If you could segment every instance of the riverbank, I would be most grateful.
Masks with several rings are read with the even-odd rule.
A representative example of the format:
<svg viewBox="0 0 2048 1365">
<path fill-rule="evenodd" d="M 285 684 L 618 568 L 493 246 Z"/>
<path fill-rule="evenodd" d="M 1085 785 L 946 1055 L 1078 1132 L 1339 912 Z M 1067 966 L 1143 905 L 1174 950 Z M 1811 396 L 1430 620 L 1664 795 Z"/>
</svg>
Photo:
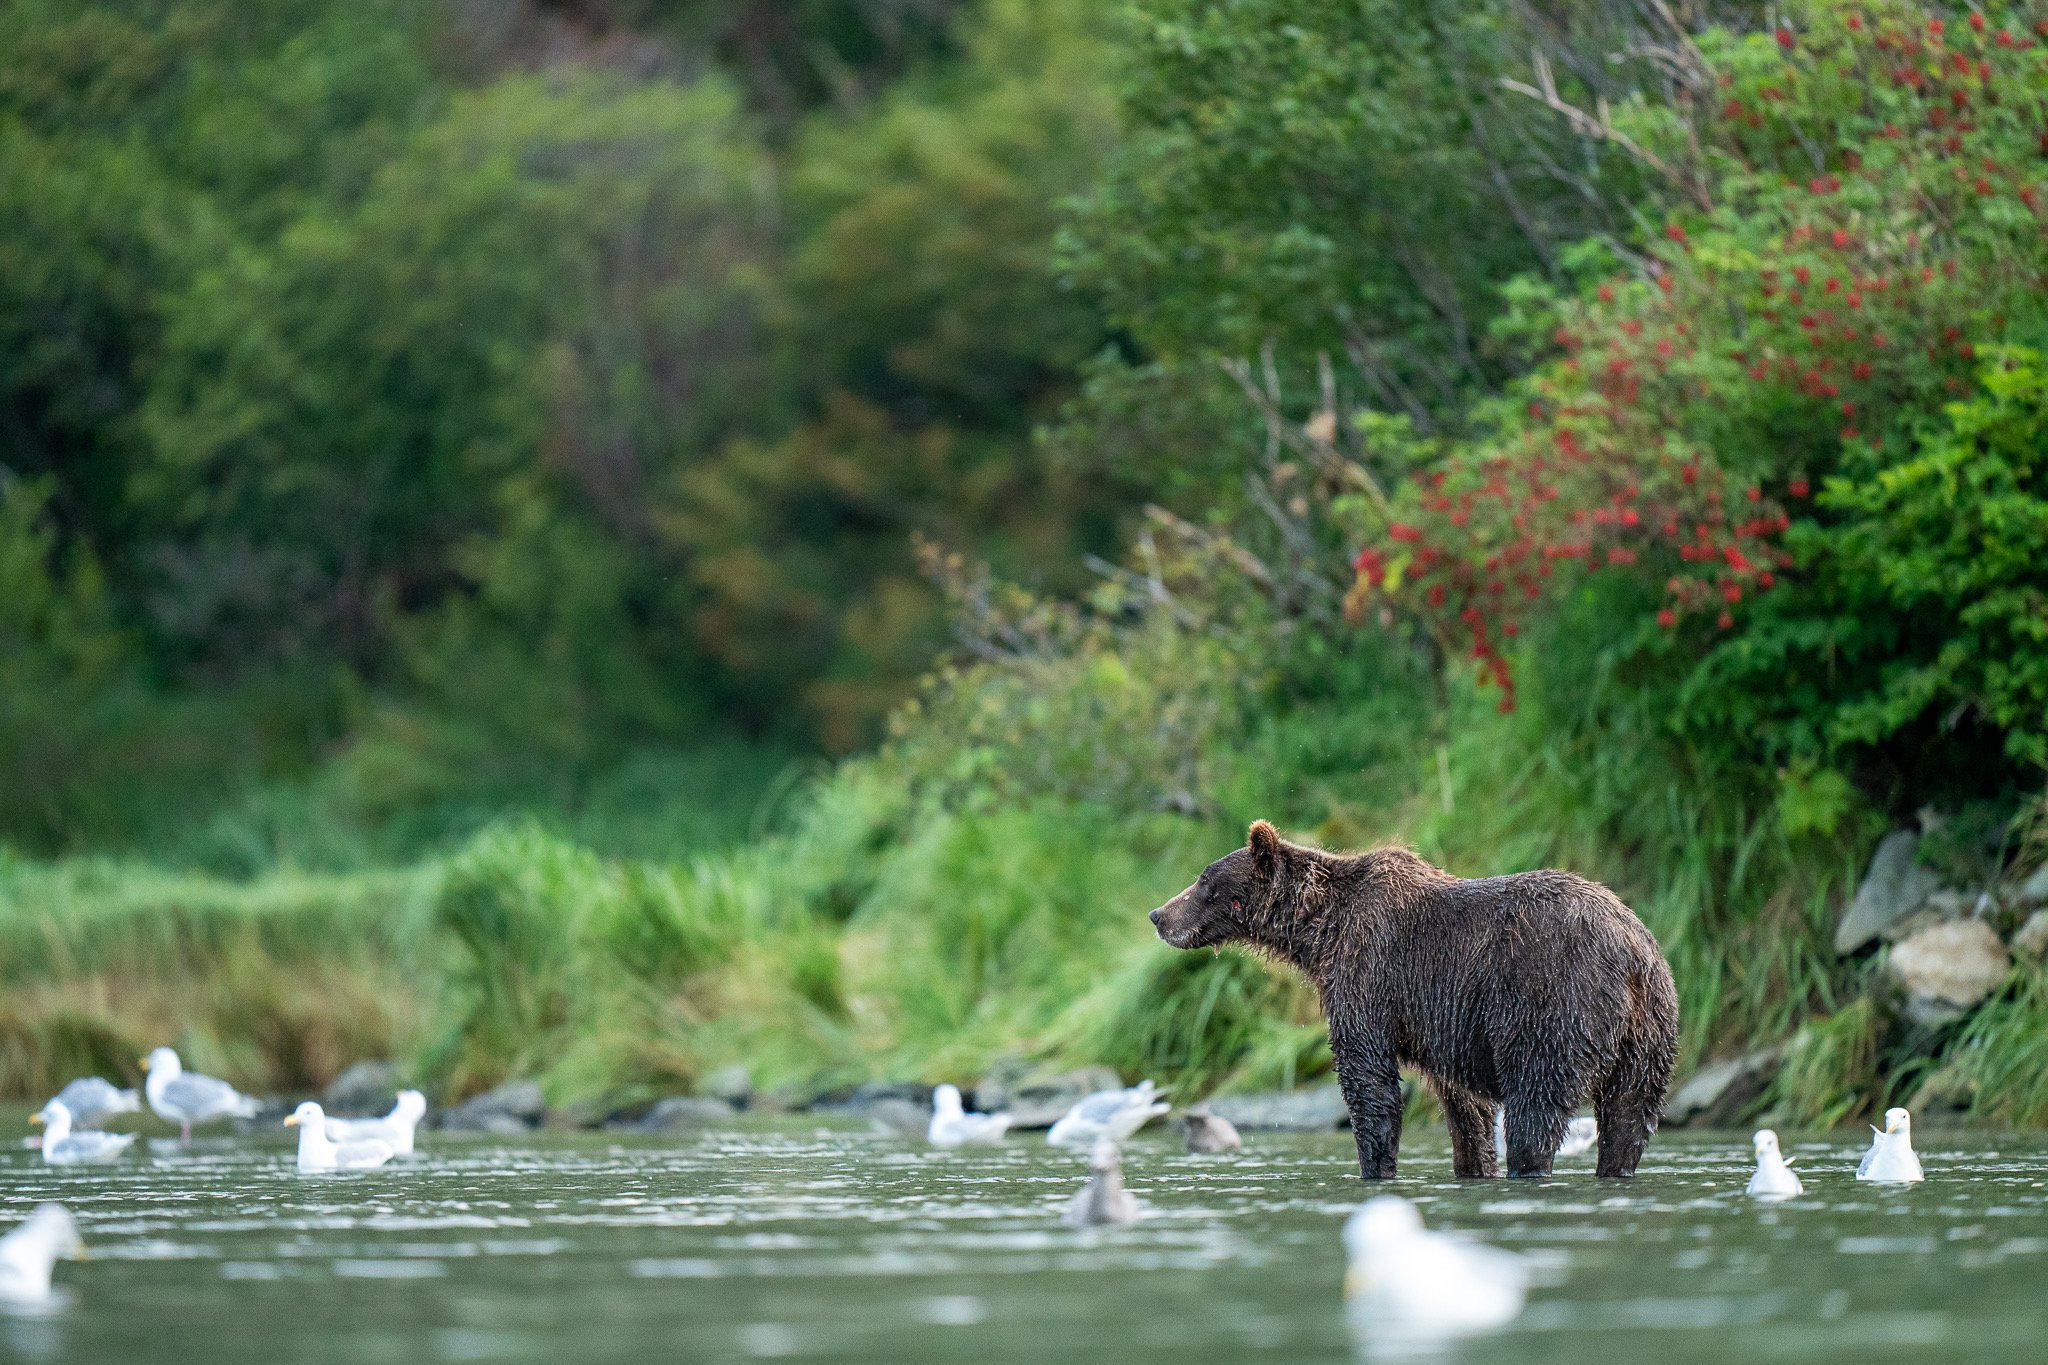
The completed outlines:
<svg viewBox="0 0 2048 1365">
<path fill-rule="evenodd" d="M 1285 1089 L 1325 1078 L 1330 1060 L 1312 996 L 1292 975 L 1241 954 L 1175 954 L 1157 943 L 1143 915 L 1237 843 L 1253 815 L 1334 848 L 1402 841 L 1463 875 L 1562 865 L 1609 882 L 1645 917 L 1671 957 L 1684 1004 L 1682 1079 L 1739 1058 L 1715 1122 L 1769 1114 L 1791 1128 L 1842 1123 L 1909 1099 L 1967 1121 L 2048 1122 L 2048 1064 L 2032 1043 L 2048 1010 L 2021 934 L 2032 913 L 2018 882 L 1965 887 L 1939 866 L 1940 838 L 1919 839 L 1879 932 L 1842 954 L 1836 935 L 1868 872 L 1883 826 L 1847 819 L 1826 837 L 1697 785 L 1614 742 L 1588 747 L 1457 694 L 1442 742 L 1336 699 L 1305 696 L 1222 730 L 1201 809 L 1137 811 L 1045 791 L 1013 799 L 924 781 L 914 744 L 901 743 L 770 796 L 749 822 L 762 833 L 666 860 L 608 854 L 524 815 L 399 864 L 320 873 L 281 866 L 239 879 L 115 858 L 0 863 L 0 1095 L 31 1099 L 84 1072 L 126 1077 L 147 1045 L 175 1042 L 193 1064 L 263 1093 L 318 1091 L 353 1061 L 387 1058 L 444 1104 L 514 1079 L 538 1081 L 550 1104 L 601 1116 L 692 1093 L 717 1071 L 744 1065 L 758 1090 L 808 1096 L 865 1081 L 960 1082 L 1097 1065 L 1175 1085 L 1178 1096 Z M 1955 1009 L 1932 1009 L 1903 985 L 1896 964 L 1911 937 L 1930 929 L 1994 944 L 2000 972 Z"/>
</svg>

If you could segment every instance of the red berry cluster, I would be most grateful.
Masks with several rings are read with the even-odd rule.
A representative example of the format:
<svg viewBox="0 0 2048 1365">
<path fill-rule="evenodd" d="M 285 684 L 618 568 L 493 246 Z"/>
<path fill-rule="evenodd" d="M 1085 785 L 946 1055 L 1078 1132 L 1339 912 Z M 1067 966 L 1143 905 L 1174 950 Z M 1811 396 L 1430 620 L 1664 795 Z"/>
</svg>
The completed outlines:
<svg viewBox="0 0 2048 1365">
<path fill-rule="evenodd" d="M 1701 133 L 1711 162 L 1720 168 L 1718 211 L 1668 224 L 1647 278 L 1613 278 L 1562 309 L 1553 340 L 1560 354 L 1524 381 L 1521 401 L 1488 438 L 1465 445 L 1404 490 L 1400 515 L 1355 560 L 1360 590 L 1398 592 L 1514 706 L 1514 682 L 1502 651 L 1549 595 L 1590 573 L 1624 573 L 1663 587 L 1656 623 L 1671 632 L 1698 618 L 1725 632 L 1795 564 L 1784 538 L 1814 482 L 1849 450 L 1903 440 L 1898 419 L 1967 389 L 1975 336 L 1995 335 L 2004 318 L 1985 315 L 1984 300 L 2044 286 L 2043 156 L 2048 156 L 2048 54 L 2033 39 L 1973 18 L 1970 35 L 1951 45 L 1940 23 L 1876 13 L 1841 13 L 1827 33 L 1778 30 L 1767 62 L 1746 48 L 1722 80 L 1725 102 Z"/>
</svg>

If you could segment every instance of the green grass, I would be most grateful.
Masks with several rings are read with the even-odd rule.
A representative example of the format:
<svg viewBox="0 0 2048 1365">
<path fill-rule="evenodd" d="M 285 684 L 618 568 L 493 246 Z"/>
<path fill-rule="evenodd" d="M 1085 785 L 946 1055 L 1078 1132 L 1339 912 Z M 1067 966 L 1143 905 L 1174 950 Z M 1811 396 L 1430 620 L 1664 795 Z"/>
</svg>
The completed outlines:
<svg viewBox="0 0 2048 1365">
<path fill-rule="evenodd" d="M 812 1086 L 877 1076 L 971 1081 L 1004 1057 L 1060 1065 L 1100 1062 L 1198 1093 L 1295 1084 L 1325 1076 L 1330 1060 L 1312 993 L 1292 973 L 1242 954 L 1176 954 L 1159 945 L 1143 915 L 1240 840 L 1255 815 L 1338 848 L 1402 842 L 1467 876 L 1561 864 L 1608 882 L 1646 918 L 1671 957 L 1682 997 L 1685 1065 L 1761 1043 L 1792 1040 L 1771 1104 L 1802 1126 L 1853 1119 L 1917 1075 L 1855 971 L 1832 958 L 1828 930 L 1871 833 L 1853 822 L 1826 838 L 1776 819 L 1773 793 L 1720 790 L 1675 763 L 1653 734 L 1545 723 L 1536 705 L 1504 717 L 1483 693 L 1455 687 L 1441 716 L 1412 687 L 1341 685 L 1217 730 L 1206 742 L 1209 801 L 1195 815 L 1102 800 L 1065 780 L 987 786 L 1006 756 L 986 715 L 969 779 L 947 765 L 942 711 L 929 734 L 792 784 L 737 751 L 711 763 L 657 757 L 582 787 L 579 799 L 546 817 L 530 808 L 397 841 L 408 856 L 367 864 L 361 850 L 320 871 L 306 832 L 254 844 L 260 865 L 215 872 L 135 858 L 0 862 L 0 1095 L 33 1098 L 85 1069 L 130 1076 L 137 1052 L 165 1040 L 251 1088 L 305 1088 L 360 1057 L 392 1056 L 446 1099 L 516 1076 L 539 1076 L 555 1100 L 598 1109 L 681 1088 L 726 1062 L 746 1061 L 762 1085 Z M 1992 1117 L 2048 1122 L 2048 1076 L 2030 1042 L 2048 1022 L 2048 1000 L 2029 984 L 1976 1017 L 1950 1048 Z M 1034 701 L 1035 725 L 1060 726 L 1061 714 Z M 1118 724 L 1145 724 L 1142 703 L 1129 704 Z"/>
</svg>

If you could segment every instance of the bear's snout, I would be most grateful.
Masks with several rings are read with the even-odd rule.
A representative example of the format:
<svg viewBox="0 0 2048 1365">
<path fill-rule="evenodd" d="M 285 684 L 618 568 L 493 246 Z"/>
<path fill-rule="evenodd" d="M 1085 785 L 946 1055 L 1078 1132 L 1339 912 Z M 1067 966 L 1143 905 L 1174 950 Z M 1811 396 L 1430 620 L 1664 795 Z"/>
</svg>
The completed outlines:
<svg viewBox="0 0 2048 1365">
<path fill-rule="evenodd" d="M 1187 927 L 1184 922 L 1187 915 L 1187 903 L 1191 892 L 1185 891 L 1149 913 L 1148 917 L 1161 939 L 1176 947 L 1186 946 L 1183 941 L 1187 935 Z"/>
</svg>

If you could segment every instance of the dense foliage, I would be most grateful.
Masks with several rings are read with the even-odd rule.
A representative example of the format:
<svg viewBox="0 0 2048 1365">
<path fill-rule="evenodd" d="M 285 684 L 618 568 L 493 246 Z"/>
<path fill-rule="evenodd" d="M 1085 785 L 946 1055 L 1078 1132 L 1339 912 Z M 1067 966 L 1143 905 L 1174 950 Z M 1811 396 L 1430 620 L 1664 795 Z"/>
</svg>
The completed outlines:
<svg viewBox="0 0 2048 1365">
<path fill-rule="evenodd" d="M 1087 468 L 1046 469 L 1031 458 L 1030 429 L 1105 333 L 1050 267 L 1057 203 L 1085 183 L 1110 139 L 1107 51 L 1087 5 L 805 6 L 603 16 L 565 27 L 539 11 L 496 28 L 433 5 L 292 0 L 253 21 L 215 0 L 10 5 L 0 29 L 0 483 L 17 552 L 45 551 L 44 576 L 91 575 L 119 656 L 98 666 L 178 731 L 194 696 L 225 700 L 244 736 L 201 781 L 215 790 L 399 735 L 430 787 L 587 766 L 632 745 L 689 743 L 718 727 L 843 751 L 870 737 L 941 638 L 937 596 L 916 572 L 911 533 L 938 534 L 1054 582 L 1076 582 L 1078 549 L 1108 543 L 1117 515 Z M 82 727 L 22 710 L 0 759 L 7 789 L 48 779 L 17 759 L 69 746 L 99 777 L 156 788 L 162 765 L 93 752 Z M 7 811 L 7 834 L 45 846 L 135 835 L 90 796 L 56 789 Z M 49 669 L 83 646 L 52 639 Z M 827 91 L 814 61 L 845 78 Z"/>
<path fill-rule="evenodd" d="M 2037 696 L 2043 578 L 2011 567 L 2015 540 L 2039 547 L 2039 487 L 2019 449 L 2035 389 L 2026 357 L 1996 348 L 2042 337 L 2048 184 L 2040 166 L 2048 56 L 2031 31 L 1974 20 L 1948 29 L 1918 6 L 1818 6 L 1798 29 L 1702 41 L 1700 81 L 1720 104 L 1685 121 L 1663 110 L 1634 111 L 1639 143 L 1696 193 L 1672 193 L 1660 236 L 1624 271 L 1567 296 L 1537 292 L 1511 322 L 1560 351 L 1485 410 L 1483 436 L 1432 452 L 1358 561 L 1365 588 L 1392 588 L 1513 699 L 1513 639 L 1592 575 L 1614 578 L 1578 640 L 1588 657 L 1611 656 L 1676 730 L 1744 758 L 1812 764 L 1871 749 L 1909 776 L 2027 777 L 2044 759 Z M 1981 390 L 1987 395 L 1944 416 L 1944 403 Z M 1960 555 L 1986 560 L 1964 572 L 1946 564 Z"/>
</svg>

